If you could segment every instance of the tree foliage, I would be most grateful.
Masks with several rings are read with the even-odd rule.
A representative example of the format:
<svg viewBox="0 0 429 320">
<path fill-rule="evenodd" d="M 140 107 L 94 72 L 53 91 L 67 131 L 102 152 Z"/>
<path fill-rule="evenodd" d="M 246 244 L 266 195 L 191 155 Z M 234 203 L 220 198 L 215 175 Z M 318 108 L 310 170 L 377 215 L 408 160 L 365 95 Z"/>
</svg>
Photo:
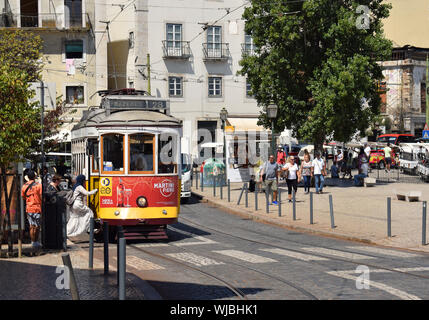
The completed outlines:
<svg viewBox="0 0 429 320">
<path fill-rule="evenodd" d="M 246 8 L 243 17 L 246 21 L 245 31 L 252 36 L 256 49 L 256 54 L 244 56 L 240 63 L 242 67 L 240 73 L 247 76 L 252 88 L 252 92 L 259 105 L 264 106 L 272 102 L 278 105 L 279 111 L 275 125 L 276 131 L 291 127 L 298 138 L 314 141 L 319 149 L 326 136 L 331 136 L 334 140 L 347 142 L 358 130 L 364 132 L 373 117 L 379 114 L 380 100 L 375 81 L 382 79 L 382 71 L 378 61 L 382 61 L 390 56 L 392 43 L 383 37 L 382 19 L 388 17 L 390 5 L 382 4 L 383 0 L 318 0 L 296 1 L 274 0 L 252 0 L 250 7 Z M 368 7 L 370 20 L 368 29 L 358 27 L 363 17 L 361 11 L 356 10 L 360 4 Z M 265 113 L 261 113 L 260 122 L 268 127 L 269 123 Z"/>
<path fill-rule="evenodd" d="M 4 30 L 6 29 L 0 31 L 0 60 L 2 64 L 7 64 L 12 68 L 26 73 L 28 81 L 32 82 L 40 80 L 43 64 L 41 59 L 42 55 L 43 42 L 41 38 L 30 32 L 21 29 L 15 30 Z"/>
</svg>

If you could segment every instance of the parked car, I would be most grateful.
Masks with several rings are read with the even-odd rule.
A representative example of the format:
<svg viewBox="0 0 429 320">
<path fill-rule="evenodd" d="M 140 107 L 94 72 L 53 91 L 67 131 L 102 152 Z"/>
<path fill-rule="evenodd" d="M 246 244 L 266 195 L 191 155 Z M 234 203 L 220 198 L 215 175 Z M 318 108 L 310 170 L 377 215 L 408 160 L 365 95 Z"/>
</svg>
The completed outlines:
<svg viewBox="0 0 429 320">
<path fill-rule="evenodd" d="M 314 158 L 314 145 L 307 145 L 303 147 L 299 150 L 298 156 L 301 161 L 305 160 L 304 159 L 304 153 L 306 149 L 308 151 L 310 155 L 310 159 L 313 160 Z M 324 145 L 323 148 L 326 153 L 327 150 L 328 155 L 328 159 L 333 159 L 334 157 L 334 146 Z"/>
<path fill-rule="evenodd" d="M 384 147 L 380 146 L 371 146 L 370 157 L 369 163 L 371 168 L 375 168 L 384 169 L 386 168 L 386 164 L 384 152 Z M 399 163 L 399 159 L 398 158 L 399 152 L 398 148 L 394 147 L 392 147 L 391 158 L 391 168 L 394 167 L 398 167 Z"/>
<path fill-rule="evenodd" d="M 377 143 L 389 143 L 393 145 L 398 145 L 401 143 L 412 143 L 416 142 L 416 137 L 411 134 L 382 134 L 384 135 L 380 135 L 377 139 Z"/>
</svg>

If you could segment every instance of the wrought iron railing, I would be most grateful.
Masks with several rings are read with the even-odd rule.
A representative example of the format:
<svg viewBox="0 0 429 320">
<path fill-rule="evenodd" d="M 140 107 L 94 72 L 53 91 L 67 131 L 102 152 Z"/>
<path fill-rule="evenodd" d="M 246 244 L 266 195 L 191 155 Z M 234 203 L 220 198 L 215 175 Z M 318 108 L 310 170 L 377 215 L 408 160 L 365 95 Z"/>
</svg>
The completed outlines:
<svg viewBox="0 0 429 320">
<path fill-rule="evenodd" d="M 67 15 L 63 13 L 44 13 L 31 15 L 25 14 L 20 14 L 4 13 L 0 15 L 0 27 L 6 28 L 10 27 L 11 28 L 45 28 L 66 29 L 89 28 L 90 24 L 89 16 L 87 13 L 81 14 L 77 14 Z"/>
<path fill-rule="evenodd" d="M 204 59 L 207 60 L 225 60 L 229 59 L 230 56 L 229 45 L 228 43 L 203 43 L 203 47 Z"/>
<path fill-rule="evenodd" d="M 163 42 L 162 40 L 163 46 L 163 54 L 164 58 L 188 59 L 191 56 L 190 43 L 189 41 L 182 41 L 164 40 Z"/>
</svg>

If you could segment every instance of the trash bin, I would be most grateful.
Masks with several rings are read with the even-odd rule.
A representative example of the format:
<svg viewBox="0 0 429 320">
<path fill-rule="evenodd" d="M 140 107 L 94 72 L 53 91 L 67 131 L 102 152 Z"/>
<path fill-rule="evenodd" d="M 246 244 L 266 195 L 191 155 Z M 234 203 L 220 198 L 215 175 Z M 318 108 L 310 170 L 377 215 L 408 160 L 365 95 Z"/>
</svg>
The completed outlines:
<svg viewBox="0 0 429 320">
<path fill-rule="evenodd" d="M 42 231 L 43 235 L 42 240 L 43 247 L 47 249 L 62 249 L 66 250 L 67 246 L 66 245 L 66 222 L 66 204 L 64 198 L 64 196 L 67 191 L 59 191 L 61 192 L 52 193 L 46 192 L 45 197 L 44 206 L 45 208 L 43 216 L 43 227 Z"/>
</svg>

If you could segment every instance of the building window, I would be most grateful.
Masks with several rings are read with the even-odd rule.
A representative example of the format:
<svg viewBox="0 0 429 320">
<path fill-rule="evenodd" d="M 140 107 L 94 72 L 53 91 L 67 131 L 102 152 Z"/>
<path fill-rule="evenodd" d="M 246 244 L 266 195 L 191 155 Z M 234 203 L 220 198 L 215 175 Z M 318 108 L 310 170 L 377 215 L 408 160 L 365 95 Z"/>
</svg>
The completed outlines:
<svg viewBox="0 0 429 320">
<path fill-rule="evenodd" d="M 246 97 L 249 98 L 253 98 L 253 95 L 251 89 L 251 85 L 249 81 L 248 80 L 247 78 L 246 80 Z"/>
<path fill-rule="evenodd" d="M 82 59 L 83 57 L 83 40 L 74 40 L 70 41 L 66 41 L 65 44 L 65 58 L 68 59 Z"/>
<path fill-rule="evenodd" d="M 183 78 L 181 77 L 170 77 L 168 78 L 169 88 L 169 96 L 172 97 L 182 97 L 183 95 L 183 87 L 182 89 Z"/>
<path fill-rule="evenodd" d="M 134 48 L 134 32 L 129 32 L 129 48 Z"/>
<path fill-rule="evenodd" d="M 207 48 L 208 56 L 213 58 L 214 57 L 221 57 L 222 55 L 222 30 L 220 26 L 212 26 L 207 29 Z"/>
<path fill-rule="evenodd" d="M 168 56 L 182 56 L 182 25 L 178 24 L 167 24 L 166 27 L 167 52 Z"/>
<path fill-rule="evenodd" d="M 66 103 L 69 104 L 84 104 L 84 87 L 82 86 L 66 86 Z"/>
<path fill-rule="evenodd" d="M 222 78 L 220 77 L 209 77 L 208 80 L 208 96 L 211 97 L 221 97 L 222 95 Z"/>
<path fill-rule="evenodd" d="M 255 48 L 252 37 L 251 36 L 246 34 L 245 37 L 244 50 L 244 54 L 249 55 L 253 55 L 255 50 Z"/>
</svg>

